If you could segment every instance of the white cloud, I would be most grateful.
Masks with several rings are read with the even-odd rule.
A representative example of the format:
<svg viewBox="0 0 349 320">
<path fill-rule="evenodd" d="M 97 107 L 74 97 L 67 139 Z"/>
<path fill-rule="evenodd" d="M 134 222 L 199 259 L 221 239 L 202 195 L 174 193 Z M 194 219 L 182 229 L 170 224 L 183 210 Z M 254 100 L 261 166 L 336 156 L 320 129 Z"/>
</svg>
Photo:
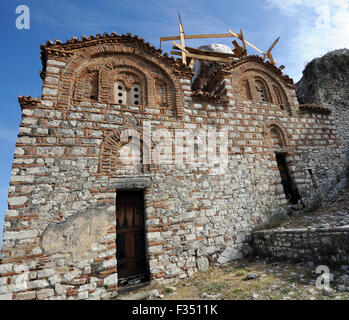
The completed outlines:
<svg viewBox="0 0 349 320">
<path fill-rule="evenodd" d="M 289 31 L 290 38 L 288 42 L 288 50 L 287 59 L 289 62 L 288 69 L 292 70 L 291 76 L 298 80 L 305 65 L 305 63 L 309 62 L 314 58 L 319 57 L 331 50 L 340 49 L 345 47 L 349 48 L 349 1 L 345 0 L 265 0 L 270 6 L 279 9 L 281 14 L 292 17 L 293 23 Z"/>
</svg>

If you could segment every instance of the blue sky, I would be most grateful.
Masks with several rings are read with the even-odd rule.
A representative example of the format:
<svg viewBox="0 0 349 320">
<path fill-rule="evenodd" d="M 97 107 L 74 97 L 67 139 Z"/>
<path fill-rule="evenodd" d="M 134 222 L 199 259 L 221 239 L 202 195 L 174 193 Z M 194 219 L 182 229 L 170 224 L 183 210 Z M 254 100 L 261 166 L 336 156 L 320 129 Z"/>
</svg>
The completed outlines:
<svg viewBox="0 0 349 320">
<path fill-rule="evenodd" d="M 302 71 L 306 63 L 330 50 L 349 47 L 349 0 L 218 0 L 214 1 L 162 0 L 101 0 L 97 1 L 83 0 L 0 0 L 0 30 L 2 45 L 0 52 L 1 69 L 2 73 L 0 103 L 1 108 L 0 125 L 0 240 L 2 237 L 3 219 L 7 206 L 7 195 L 14 149 L 21 117 L 20 109 L 16 95 L 30 95 L 36 97 L 41 96 L 41 80 L 38 73 L 41 69 L 40 46 L 48 40 L 60 39 L 66 41 L 74 36 L 89 35 L 114 31 L 120 34 L 125 33 L 137 34 L 156 47 L 159 47 L 159 37 L 178 34 L 178 20 L 177 11 L 181 13 L 184 29 L 187 34 L 214 33 L 227 33 L 228 28 L 236 32 L 242 29 L 246 39 L 265 52 L 277 36 L 282 37 L 273 51 L 274 58 L 287 68 L 283 71 L 296 81 L 300 79 Z M 30 30 L 18 30 L 15 25 L 16 17 L 16 9 L 17 5 L 27 5 L 30 10 Z M 194 47 L 209 43 L 220 43 L 231 45 L 232 38 L 220 39 L 189 40 L 186 45 Z M 166 43 L 161 47 L 168 53 L 171 48 L 171 43 Z M 254 50 L 250 49 L 249 54 L 256 54 Z"/>
</svg>

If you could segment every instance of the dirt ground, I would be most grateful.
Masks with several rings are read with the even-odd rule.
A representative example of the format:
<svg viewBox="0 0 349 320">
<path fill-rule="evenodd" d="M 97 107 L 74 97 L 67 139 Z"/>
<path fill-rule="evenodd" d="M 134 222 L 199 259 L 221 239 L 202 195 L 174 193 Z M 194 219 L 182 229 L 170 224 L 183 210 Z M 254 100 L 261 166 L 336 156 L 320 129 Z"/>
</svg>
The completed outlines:
<svg viewBox="0 0 349 320">
<path fill-rule="evenodd" d="M 315 284 L 316 280 L 321 274 L 316 272 L 316 266 L 311 263 L 294 264 L 284 263 L 269 263 L 265 261 L 239 261 L 225 266 L 217 267 L 211 267 L 208 272 L 199 272 L 189 278 L 169 284 L 159 284 L 153 283 L 148 286 L 130 294 L 116 296 L 116 299 L 129 300 L 147 299 L 158 300 L 267 300 L 345 300 L 349 299 L 349 279 L 349 270 L 343 270 L 339 268 L 330 271 L 333 275 L 333 281 L 331 281 L 329 290 L 321 288 L 317 288 Z M 148 292 L 150 296 L 145 298 L 142 296 L 142 292 Z M 252 279 L 246 281 L 246 277 Z M 347 267 L 343 265 L 343 269 Z"/>
</svg>

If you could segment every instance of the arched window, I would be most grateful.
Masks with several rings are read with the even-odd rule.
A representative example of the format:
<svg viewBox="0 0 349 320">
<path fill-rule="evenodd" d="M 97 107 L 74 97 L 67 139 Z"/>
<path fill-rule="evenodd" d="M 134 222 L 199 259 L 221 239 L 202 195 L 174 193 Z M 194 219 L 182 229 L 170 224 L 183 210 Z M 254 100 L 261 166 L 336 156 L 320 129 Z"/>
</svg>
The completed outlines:
<svg viewBox="0 0 349 320">
<path fill-rule="evenodd" d="M 248 100 L 252 100 L 251 88 L 250 87 L 249 82 L 248 80 L 244 80 L 243 85 L 244 92 L 245 96 Z"/>
<path fill-rule="evenodd" d="M 280 104 L 278 105 L 283 106 L 284 102 L 281 95 L 280 90 L 275 86 L 273 86 L 273 88 L 276 99 L 277 104 Z"/>
<path fill-rule="evenodd" d="M 270 100 L 268 90 L 265 84 L 261 79 L 257 78 L 256 77 L 255 82 L 257 95 L 257 99 L 260 101 L 265 102 L 270 102 Z"/>
<path fill-rule="evenodd" d="M 117 175 L 121 173 L 124 174 L 147 172 L 151 169 L 149 156 L 152 151 L 150 146 L 143 140 L 144 138 L 142 130 L 138 128 L 130 127 L 125 127 L 121 129 L 114 130 L 104 139 L 101 145 L 100 156 L 98 167 L 98 173 L 114 174 Z M 156 157 L 153 161 L 158 161 Z M 150 138 L 146 137 L 148 142 Z"/>
<path fill-rule="evenodd" d="M 155 85 L 156 87 L 156 101 L 158 105 L 164 105 L 168 104 L 168 93 L 166 83 L 165 83 L 161 81 L 157 80 Z"/>
<path fill-rule="evenodd" d="M 87 70 L 83 70 L 85 71 L 81 72 L 77 81 L 74 91 L 74 97 L 80 99 L 87 99 L 98 100 L 99 78 L 99 72 L 96 70 L 91 71 Z"/>
<path fill-rule="evenodd" d="M 280 89 L 274 85 L 273 88 L 274 94 L 276 99 L 276 103 L 280 106 L 281 110 L 285 110 L 289 116 L 290 114 L 291 116 L 291 111 L 289 106 L 288 106 L 286 97 Z"/>
<path fill-rule="evenodd" d="M 96 100 L 98 100 L 98 72 L 96 71 L 94 71 L 90 73 L 90 78 L 88 82 L 86 88 L 87 86 L 86 91 L 87 91 L 85 95 L 86 96 L 91 99 Z"/>
<path fill-rule="evenodd" d="M 280 128 L 274 125 L 270 127 L 270 139 L 271 137 L 273 147 L 284 147 L 285 145 L 285 140 L 284 135 Z"/>
</svg>

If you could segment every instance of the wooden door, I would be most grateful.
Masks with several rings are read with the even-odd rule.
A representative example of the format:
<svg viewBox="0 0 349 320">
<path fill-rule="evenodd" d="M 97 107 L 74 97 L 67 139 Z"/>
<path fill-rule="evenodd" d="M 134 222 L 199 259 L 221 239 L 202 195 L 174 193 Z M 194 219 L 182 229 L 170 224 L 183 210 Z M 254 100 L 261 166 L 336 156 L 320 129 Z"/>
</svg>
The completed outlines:
<svg viewBox="0 0 349 320">
<path fill-rule="evenodd" d="M 117 260 L 119 285 L 125 285 L 134 283 L 145 280 L 147 276 L 147 268 L 145 244 L 145 226 L 144 221 L 143 190 L 135 190 L 133 191 L 118 191 L 116 199 L 117 233 L 116 239 L 117 253 Z"/>
</svg>

